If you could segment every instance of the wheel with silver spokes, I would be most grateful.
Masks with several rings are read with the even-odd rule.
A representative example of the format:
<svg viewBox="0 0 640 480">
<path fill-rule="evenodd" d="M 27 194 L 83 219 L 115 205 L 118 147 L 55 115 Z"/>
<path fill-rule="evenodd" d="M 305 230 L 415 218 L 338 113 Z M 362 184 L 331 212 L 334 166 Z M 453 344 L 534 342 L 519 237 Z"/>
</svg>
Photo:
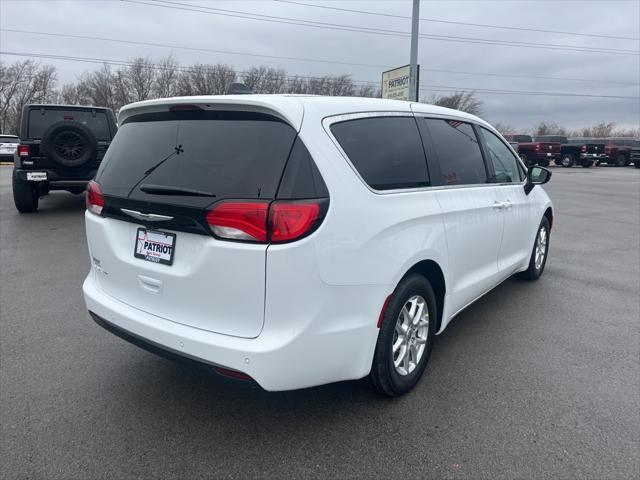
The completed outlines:
<svg viewBox="0 0 640 480">
<path fill-rule="evenodd" d="M 383 314 L 370 376 L 374 386 L 379 392 L 389 396 L 396 396 L 404 394 L 413 388 L 424 372 L 430 355 L 436 330 L 437 318 L 436 298 L 430 283 L 425 277 L 412 273 L 403 279 L 392 294 Z"/>
<path fill-rule="evenodd" d="M 522 277 L 528 280 L 536 280 L 541 276 L 547 261 L 549 247 L 550 225 L 547 217 L 543 217 L 537 232 L 528 268 L 524 272 L 520 273 Z"/>
<path fill-rule="evenodd" d="M 423 297 L 416 295 L 408 300 L 400 312 L 397 319 L 394 331 L 393 350 L 393 360 L 395 369 L 400 375 L 405 376 L 413 372 L 423 356 L 429 333 L 429 314 L 428 307 Z"/>
<path fill-rule="evenodd" d="M 546 256 L 547 250 L 547 231 L 545 227 L 541 226 L 538 233 L 536 241 L 534 263 L 536 269 L 538 270 L 541 268 Z"/>
</svg>

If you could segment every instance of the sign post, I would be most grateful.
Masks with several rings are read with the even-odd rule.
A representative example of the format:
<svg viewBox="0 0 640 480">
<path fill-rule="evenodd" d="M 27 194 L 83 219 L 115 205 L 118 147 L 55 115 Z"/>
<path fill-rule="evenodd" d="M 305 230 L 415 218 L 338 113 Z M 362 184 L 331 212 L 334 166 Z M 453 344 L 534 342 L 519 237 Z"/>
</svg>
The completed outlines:
<svg viewBox="0 0 640 480">
<path fill-rule="evenodd" d="M 416 94 L 413 98 L 410 93 L 411 89 L 411 65 L 406 65 L 382 73 L 382 98 L 391 99 L 410 101 L 417 101 L 417 86 L 419 82 L 419 65 L 416 66 Z"/>
</svg>

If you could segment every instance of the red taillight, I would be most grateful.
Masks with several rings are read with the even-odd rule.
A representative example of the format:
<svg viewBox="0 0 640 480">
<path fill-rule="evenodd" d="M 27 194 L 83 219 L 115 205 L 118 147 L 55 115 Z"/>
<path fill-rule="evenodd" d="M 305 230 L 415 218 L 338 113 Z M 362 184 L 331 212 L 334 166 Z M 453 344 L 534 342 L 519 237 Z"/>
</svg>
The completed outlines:
<svg viewBox="0 0 640 480">
<path fill-rule="evenodd" d="M 275 202 L 271 207 L 270 222 L 270 239 L 274 242 L 281 242 L 290 241 L 300 237 L 307 233 L 319 217 L 320 207 L 318 203 Z"/>
<path fill-rule="evenodd" d="M 103 209 L 105 205 L 105 201 L 98 184 L 94 181 L 90 181 L 88 185 L 87 184 L 86 202 L 87 209 L 91 212 L 97 215 L 101 215 Z"/>
<path fill-rule="evenodd" d="M 539 152 L 541 147 L 539 143 L 536 143 L 535 146 L 535 151 L 538 152 Z"/>
<path fill-rule="evenodd" d="M 582 145 L 580 150 L 582 153 L 586 153 L 587 151 L 587 147 L 586 145 Z"/>
<path fill-rule="evenodd" d="M 28 145 L 19 145 L 18 148 L 18 153 L 19 157 L 28 157 L 30 156 L 30 152 L 29 147 Z"/>
<path fill-rule="evenodd" d="M 318 222 L 321 211 L 320 202 L 306 201 L 293 202 L 289 201 L 261 202 L 248 202 L 231 201 L 218 204 L 206 215 L 206 220 L 215 236 L 221 239 L 266 243 L 267 242 L 288 242 L 299 238 L 311 232 Z"/>
<path fill-rule="evenodd" d="M 216 236 L 224 239 L 266 242 L 267 238 L 267 225 L 268 203 L 264 202 L 225 202 L 216 206 L 207 214 L 206 219 L 213 232 Z"/>
</svg>

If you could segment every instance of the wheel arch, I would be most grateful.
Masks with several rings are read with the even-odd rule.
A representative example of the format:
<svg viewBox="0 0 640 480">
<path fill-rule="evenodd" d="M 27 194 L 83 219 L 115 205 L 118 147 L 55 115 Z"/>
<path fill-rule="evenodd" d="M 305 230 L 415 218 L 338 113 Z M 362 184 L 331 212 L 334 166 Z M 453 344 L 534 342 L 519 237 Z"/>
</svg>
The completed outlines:
<svg viewBox="0 0 640 480">
<path fill-rule="evenodd" d="M 440 265 L 434 260 L 427 259 L 420 261 L 409 268 L 400 281 L 410 275 L 416 273 L 426 278 L 430 282 L 436 296 L 438 319 L 435 332 L 439 331 L 442 323 L 444 308 L 444 303 L 446 292 L 446 283 L 443 271 Z"/>
<path fill-rule="evenodd" d="M 543 215 L 546 217 L 549 222 L 550 228 L 551 230 L 553 227 L 554 219 L 553 210 L 553 209 L 550 205 L 545 211 Z"/>
</svg>

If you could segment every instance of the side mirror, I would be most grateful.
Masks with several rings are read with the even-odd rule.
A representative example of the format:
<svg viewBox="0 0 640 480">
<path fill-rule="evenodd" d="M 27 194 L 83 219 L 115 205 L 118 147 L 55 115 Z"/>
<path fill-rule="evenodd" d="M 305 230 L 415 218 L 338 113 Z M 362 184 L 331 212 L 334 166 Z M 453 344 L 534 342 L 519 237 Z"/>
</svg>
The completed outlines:
<svg viewBox="0 0 640 480">
<path fill-rule="evenodd" d="M 527 172 L 526 182 L 524 186 L 525 193 L 528 195 L 534 187 L 536 185 L 541 185 L 547 183 L 551 178 L 552 172 L 546 168 L 538 166 L 531 166 Z"/>
</svg>

